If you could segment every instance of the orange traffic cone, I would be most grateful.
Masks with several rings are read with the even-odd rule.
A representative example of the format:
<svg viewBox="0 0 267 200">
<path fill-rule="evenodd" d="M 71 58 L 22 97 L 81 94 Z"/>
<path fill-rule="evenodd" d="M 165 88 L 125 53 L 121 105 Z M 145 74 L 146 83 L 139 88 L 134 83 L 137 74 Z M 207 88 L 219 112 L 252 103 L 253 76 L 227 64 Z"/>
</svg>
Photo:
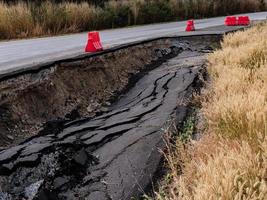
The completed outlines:
<svg viewBox="0 0 267 200">
<path fill-rule="evenodd" d="M 103 49 L 100 39 L 99 32 L 93 31 L 95 32 L 89 32 L 88 35 L 88 40 L 87 44 L 85 48 L 85 52 L 95 52 L 102 51 Z"/>
<path fill-rule="evenodd" d="M 194 21 L 193 20 L 189 20 L 187 21 L 186 32 L 196 31 L 195 30 Z"/>
</svg>

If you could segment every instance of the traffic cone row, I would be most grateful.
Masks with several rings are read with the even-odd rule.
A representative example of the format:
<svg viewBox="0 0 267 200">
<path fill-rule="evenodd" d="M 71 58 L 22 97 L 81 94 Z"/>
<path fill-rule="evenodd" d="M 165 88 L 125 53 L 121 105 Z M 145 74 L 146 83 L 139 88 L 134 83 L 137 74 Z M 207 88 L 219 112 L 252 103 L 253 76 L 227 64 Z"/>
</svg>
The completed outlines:
<svg viewBox="0 0 267 200">
<path fill-rule="evenodd" d="M 87 44 L 85 48 L 85 52 L 95 52 L 102 51 L 103 49 L 99 34 L 99 32 L 93 31 L 94 32 L 89 32 L 88 35 L 88 40 Z"/>
<path fill-rule="evenodd" d="M 241 16 L 237 17 L 233 16 L 230 16 L 226 17 L 225 21 L 225 25 L 228 26 L 248 26 L 250 24 L 250 20 L 248 16 Z"/>
<path fill-rule="evenodd" d="M 189 20 L 187 21 L 186 32 L 196 31 L 195 30 L 194 21 L 193 20 Z"/>
<path fill-rule="evenodd" d="M 100 33 L 95 31 L 93 32 L 89 32 L 88 35 L 88 40 L 87 44 L 85 48 L 85 52 L 95 52 L 102 51 L 103 49 L 99 34 Z M 241 16 L 237 17 L 233 16 L 227 16 L 225 20 L 225 25 L 228 26 L 247 26 L 250 24 L 250 20 L 248 16 Z M 187 23 L 186 30 L 184 31 L 188 32 L 195 31 L 195 29 L 194 20 L 188 20 Z"/>
</svg>

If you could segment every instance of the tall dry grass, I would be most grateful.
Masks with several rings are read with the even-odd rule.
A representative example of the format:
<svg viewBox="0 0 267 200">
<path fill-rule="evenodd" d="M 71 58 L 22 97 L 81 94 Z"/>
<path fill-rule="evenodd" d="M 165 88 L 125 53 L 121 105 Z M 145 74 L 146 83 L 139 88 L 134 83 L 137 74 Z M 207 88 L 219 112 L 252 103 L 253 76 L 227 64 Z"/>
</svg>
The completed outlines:
<svg viewBox="0 0 267 200">
<path fill-rule="evenodd" d="M 0 3 L 0 39 L 5 38 L 10 38 L 20 36 L 22 37 L 28 35 L 32 35 L 35 28 L 34 25 L 32 17 L 30 11 L 25 3 L 20 3 L 15 6 L 7 6 L 6 4 Z"/>
<path fill-rule="evenodd" d="M 266 182 L 267 170 L 267 138 L 265 137 L 259 140 L 259 148 L 256 152 L 248 142 L 242 141 L 225 139 L 214 135 L 209 135 L 202 138 L 201 142 L 197 143 L 192 146 L 187 148 L 179 142 L 177 142 L 176 151 L 171 150 L 172 153 L 167 156 L 168 165 L 171 166 L 171 172 L 168 176 L 170 180 L 164 186 L 156 195 L 155 199 L 162 200 L 248 200 L 265 200 L 267 193 L 267 186 Z M 181 170 L 181 165 L 183 166 Z"/>
<path fill-rule="evenodd" d="M 242 138 L 244 137 L 250 140 L 257 140 L 257 133 L 265 133 L 267 124 L 267 37 L 267 26 L 257 26 L 245 32 L 240 32 L 227 36 L 222 44 L 223 49 L 217 51 L 209 57 L 210 64 L 209 69 L 213 82 L 204 102 L 202 110 L 208 122 L 210 131 L 216 133 L 234 138 Z"/>
<path fill-rule="evenodd" d="M 156 199 L 173 200 L 179 199 L 192 200 L 265 200 L 267 196 L 267 36 L 267 24 L 262 24 L 247 30 L 227 35 L 222 43 L 222 49 L 217 51 L 209 56 L 209 65 L 208 69 L 211 77 L 211 83 L 206 92 L 202 101 L 202 107 L 201 111 L 205 118 L 207 127 L 203 138 L 197 142 L 192 142 L 185 145 L 178 139 L 175 147 L 170 149 L 166 155 L 170 172 L 168 182 L 164 184 L 156 195 Z"/>
<path fill-rule="evenodd" d="M 52 1 L 32 1 L 20 0 L 13 2 L 7 0 L 8 4 L 0 0 L 0 39 L 23 38 L 28 37 L 69 33 L 99 29 L 120 27 L 132 25 L 179 20 L 190 18 L 196 18 L 209 17 L 237 13 L 258 11 L 267 9 L 267 0 L 179 0 L 113 0 L 101 1 L 100 3 L 90 4 L 91 1 L 80 1 L 80 3 L 73 1 L 68 2 L 63 0 L 59 1 L 54 0 Z"/>
<path fill-rule="evenodd" d="M 72 33 L 81 31 L 100 28 L 102 26 L 103 26 L 101 17 L 102 11 L 101 9 L 87 3 L 67 3 L 54 4 L 48 1 L 44 1 L 41 5 L 37 7 L 33 4 L 28 5 L 28 4 L 22 2 L 17 4 L 7 5 L 3 3 L 0 3 L 0 39 L 22 38 L 29 37 L 48 35 L 53 35 L 67 33 Z"/>
</svg>

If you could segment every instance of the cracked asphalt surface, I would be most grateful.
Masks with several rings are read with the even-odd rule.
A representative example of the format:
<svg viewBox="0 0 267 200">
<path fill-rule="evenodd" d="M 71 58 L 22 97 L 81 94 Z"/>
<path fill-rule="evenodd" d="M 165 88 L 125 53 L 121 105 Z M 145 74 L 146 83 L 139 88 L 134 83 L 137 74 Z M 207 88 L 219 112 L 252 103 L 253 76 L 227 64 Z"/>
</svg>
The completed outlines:
<svg viewBox="0 0 267 200">
<path fill-rule="evenodd" d="M 159 167 L 162 156 L 158 151 L 165 146 L 163 141 L 164 129 L 174 121 L 178 124 L 185 119 L 188 105 L 196 88 L 200 87 L 199 80 L 205 70 L 205 54 L 212 51 L 208 41 L 200 41 L 197 45 L 188 47 L 188 43 L 179 44 L 176 48 L 178 55 L 166 61 L 162 65 L 146 74 L 123 96 L 119 100 L 109 107 L 109 111 L 92 119 L 82 119 L 64 123 L 58 132 L 32 137 L 19 145 L 0 152 L 0 200 L 17 199 L 45 199 L 49 200 L 58 199 L 119 200 L 127 200 L 133 197 L 139 198 L 149 186 Z"/>
</svg>

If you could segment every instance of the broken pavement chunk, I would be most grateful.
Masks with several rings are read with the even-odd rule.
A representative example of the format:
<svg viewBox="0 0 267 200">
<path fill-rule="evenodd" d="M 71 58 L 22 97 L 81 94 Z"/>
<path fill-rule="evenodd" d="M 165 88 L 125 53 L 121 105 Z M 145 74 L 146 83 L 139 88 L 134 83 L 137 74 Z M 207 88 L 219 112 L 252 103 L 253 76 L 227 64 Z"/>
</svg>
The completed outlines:
<svg viewBox="0 0 267 200">
<path fill-rule="evenodd" d="M 84 166 L 87 164 L 88 158 L 87 152 L 83 149 L 81 150 L 77 153 L 75 154 L 73 159 L 75 162 L 76 163 L 79 165 Z"/>
<path fill-rule="evenodd" d="M 43 183 L 45 181 L 43 180 L 39 180 L 41 181 L 38 181 L 25 188 L 24 196 L 28 199 L 26 200 L 33 200 L 36 196 L 39 190 L 39 189 Z"/>
</svg>

